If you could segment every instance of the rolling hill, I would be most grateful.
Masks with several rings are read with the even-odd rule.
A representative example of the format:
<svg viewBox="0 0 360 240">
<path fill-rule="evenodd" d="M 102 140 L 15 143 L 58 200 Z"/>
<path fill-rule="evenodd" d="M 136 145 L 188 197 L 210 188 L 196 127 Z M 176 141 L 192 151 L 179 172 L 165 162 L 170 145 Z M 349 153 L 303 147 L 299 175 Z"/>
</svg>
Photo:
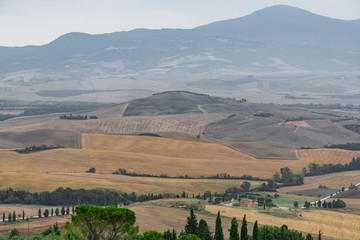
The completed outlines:
<svg viewBox="0 0 360 240">
<path fill-rule="evenodd" d="M 214 97 L 202 94 L 180 91 L 172 91 L 154 95 L 150 97 L 139 99 L 121 104 L 117 104 L 92 110 L 87 110 L 71 113 L 75 115 L 97 116 L 97 119 L 83 120 L 67 120 L 59 119 L 60 114 L 53 114 L 14 118 L 0 123 L 0 148 L 12 148 L 43 144 L 51 145 L 58 144 L 68 147 L 81 148 L 81 133 L 117 134 L 156 134 L 160 136 L 178 139 L 188 139 L 194 141 L 218 143 L 260 158 L 297 159 L 296 149 L 300 147 L 321 147 L 328 144 L 335 144 L 360 141 L 360 135 L 343 127 L 344 125 L 357 122 L 356 118 L 346 116 L 347 112 L 319 111 L 302 108 L 295 108 L 269 104 L 260 104 L 229 98 Z M 52 140 L 47 140 L 50 135 Z"/>
</svg>

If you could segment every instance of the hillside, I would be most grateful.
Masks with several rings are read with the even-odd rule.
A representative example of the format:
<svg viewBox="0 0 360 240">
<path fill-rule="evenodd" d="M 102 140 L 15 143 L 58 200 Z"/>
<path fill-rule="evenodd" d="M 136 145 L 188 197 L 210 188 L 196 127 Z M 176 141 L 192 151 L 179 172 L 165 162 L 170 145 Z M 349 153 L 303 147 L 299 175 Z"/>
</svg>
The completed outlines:
<svg viewBox="0 0 360 240">
<path fill-rule="evenodd" d="M 359 88 L 359 34 L 360 20 L 347 21 L 323 17 L 304 10 L 286 6 L 274 6 L 254 12 L 248 16 L 211 23 L 191 29 L 163 29 L 159 30 L 137 29 L 126 32 L 92 35 L 84 33 L 68 33 L 48 44 L 41 46 L 31 46 L 16 48 L 0 47 L 0 83 L 1 95 L 13 100 L 15 95 L 24 99 L 81 100 L 106 102 L 131 100 L 149 95 L 154 92 L 176 89 L 205 92 L 225 96 L 249 96 L 261 92 L 252 101 L 263 102 L 266 98 L 278 102 L 285 99 L 288 95 L 296 97 L 298 101 L 321 101 L 328 99 L 338 102 L 354 102 L 360 91 L 352 91 Z M 347 79 L 347 86 L 341 83 Z"/>
<path fill-rule="evenodd" d="M 150 133 L 165 137 L 177 139 L 186 139 L 191 141 L 210 142 L 218 143 L 246 153 L 259 158 L 297 159 L 298 155 L 295 150 L 300 147 L 321 147 L 328 144 L 343 144 L 349 142 L 360 142 L 360 135 L 343 127 L 344 125 L 355 123 L 360 118 L 358 113 L 354 112 L 350 118 L 346 112 L 326 110 L 318 111 L 296 107 L 290 107 L 268 104 L 260 104 L 228 98 L 223 98 L 181 91 L 175 91 L 156 94 L 152 96 L 120 104 L 116 104 L 91 110 L 84 110 L 71 113 L 74 115 L 97 116 L 97 119 L 81 120 L 69 120 L 59 119 L 60 114 L 53 114 L 23 117 L 9 119 L 0 123 L 0 148 L 15 148 L 41 144 L 52 145 L 59 144 L 66 147 L 81 148 L 81 133 L 126 134 L 138 135 Z"/>
</svg>

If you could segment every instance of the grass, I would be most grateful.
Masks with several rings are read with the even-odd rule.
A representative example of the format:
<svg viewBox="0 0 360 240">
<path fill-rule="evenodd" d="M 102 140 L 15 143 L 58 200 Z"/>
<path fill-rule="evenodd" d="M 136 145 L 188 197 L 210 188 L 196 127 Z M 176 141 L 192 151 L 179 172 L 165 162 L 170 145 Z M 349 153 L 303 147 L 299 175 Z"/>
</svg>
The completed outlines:
<svg viewBox="0 0 360 240">
<path fill-rule="evenodd" d="M 298 191 L 290 192 L 290 194 L 308 196 L 318 198 L 325 197 L 337 192 L 340 189 L 334 189 L 320 188 L 316 188 L 314 189 L 310 189 Z"/>
</svg>

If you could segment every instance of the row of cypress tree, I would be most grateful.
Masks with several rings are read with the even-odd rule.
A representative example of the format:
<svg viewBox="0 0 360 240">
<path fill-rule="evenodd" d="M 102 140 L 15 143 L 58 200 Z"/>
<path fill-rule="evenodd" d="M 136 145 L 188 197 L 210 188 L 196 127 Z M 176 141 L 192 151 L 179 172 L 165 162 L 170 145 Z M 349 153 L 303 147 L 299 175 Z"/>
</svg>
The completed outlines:
<svg viewBox="0 0 360 240">
<path fill-rule="evenodd" d="M 289 230 L 287 226 L 283 225 L 280 229 L 279 227 L 267 226 L 267 225 L 259 227 L 258 225 L 258 221 L 255 221 L 251 237 L 248 233 L 248 229 L 247 224 L 246 215 L 244 215 L 242 221 L 242 222 L 239 234 L 239 229 L 238 220 L 234 217 L 231 222 L 231 226 L 229 230 L 229 240 L 260 240 L 258 239 L 281 240 L 289 239 L 298 240 L 312 240 L 313 238 L 309 232 L 304 239 L 302 233 L 295 230 Z M 214 236 L 212 234 L 206 221 L 203 219 L 201 219 L 198 224 L 197 218 L 193 210 L 190 210 L 190 215 L 187 219 L 187 222 L 185 226 L 184 231 L 180 235 L 180 239 L 182 235 L 193 235 L 202 240 L 225 240 L 223 230 L 220 213 L 219 211 L 217 215 Z M 321 232 L 319 232 L 318 239 L 321 239 Z"/>
</svg>

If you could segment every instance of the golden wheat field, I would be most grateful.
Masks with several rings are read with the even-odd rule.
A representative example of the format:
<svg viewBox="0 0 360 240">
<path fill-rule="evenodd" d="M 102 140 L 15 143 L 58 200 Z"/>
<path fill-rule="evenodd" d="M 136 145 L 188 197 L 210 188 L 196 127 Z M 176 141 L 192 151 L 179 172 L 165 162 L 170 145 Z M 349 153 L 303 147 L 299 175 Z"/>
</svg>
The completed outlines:
<svg viewBox="0 0 360 240">
<path fill-rule="evenodd" d="M 310 163 L 327 164 L 345 164 L 351 162 L 353 158 L 355 158 L 360 157 L 360 151 L 352 151 L 340 149 L 308 149 L 304 150 L 299 150 L 301 158 L 302 161 L 304 165 L 306 165 Z"/>
<path fill-rule="evenodd" d="M 285 224 L 291 229 L 295 229 L 300 231 L 307 232 L 314 234 L 317 234 L 319 230 L 326 236 L 338 239 L 356 239 L 360 238 L 360 216 L 344 213 L 321 210 L 310 210 L 302 211 L 301 213 L 303 217 L 291 218 L 282 218 L 263 214 L 240 208 L 212 205 L 206 205 L 206 210 L 215 215 L 220 210 L 220 214 L 229 217 L 236 217 L 240 220 L 245 213 L 248 221 L 254 223 L 257 219 L 259 224 L 278 226 Z"/>
<path fill-rule="evenodd" d="M 83 188 L 88 189 L 103 188 L 116 190 L 129 193 L 134 192 L 138 194 L 145 194 L 152 193 L 156 194 L 163 193 L 171 193 L 180 194 L 184 191 L 190 194 L 188 195 L 202 193 L 208 190 L 212 192 L 224 192 L 229 187 L 236 186 L 240 186 L 242 181 L 236 180 L 222 180 L 200 179 L 178 179 L 160 178 L 138 177 L 133 177 L 109 174 L 72 173 L 65 174 L 47 173 L 13 172 L 0 173 L 1 189 L 5 189 L 10 187 L 16 190 L 24 190 L 33 192 L 48 191 L 52 191 L 59 187 L 69 187 L 75 189 Z M 262 182 L 254 182 L 250 181 L 254 187 Z"/>
<path fill-rule="evenodd" d="M 83 147 L 86 149 L 58 149 L 26 154 L 19 154 L 15 152 L 4 150 L 0 150 L 0 171 L 23 172 L 28 172 L 31 168 L 31 172 L 66 173 L 83 173 L 91 167 L 96 167 L 97 173 L 106 174 L 110 174 L 120 168 L 126 169 L 131 172 L 160 175 L 161 174 L 167 174 L 170 176 L 187 175 L 195 177 L 204 176 L 211 176 L 221 173 L 227 173 L 234 176 L 241 176 L 245 174 L 263 178 L 271 177 L 275 171 L 279 171 L 281 167 L 288 166 L 294 171 L 301 172 L 301 164 L 296 160 L 280 160 L 258 159 L 219 144 L 209 143 L 202 143 L 153 137 L 139 136 L 101 135 L 96 134 L 92 135 L 83 134 Z"/>
</svg>

